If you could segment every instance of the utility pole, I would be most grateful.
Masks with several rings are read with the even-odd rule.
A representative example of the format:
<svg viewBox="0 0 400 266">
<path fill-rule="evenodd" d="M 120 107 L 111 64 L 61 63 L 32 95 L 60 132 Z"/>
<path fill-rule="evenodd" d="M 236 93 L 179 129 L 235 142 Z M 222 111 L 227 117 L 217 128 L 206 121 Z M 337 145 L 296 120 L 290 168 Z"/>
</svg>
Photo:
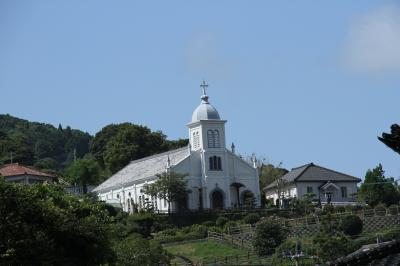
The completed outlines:
<svg viewBox="0 0 400 266">
<path fill-rule="evenodd" d="M 13 163 L 13 152 L 10 152 L 10 161 L 12 165 Z"/>
<path fill-rule="evenodd" d="M 74 148 L 74 161 L 75 163 L 77 159 L 76 156 L 76 148 Z"/>
</svg>

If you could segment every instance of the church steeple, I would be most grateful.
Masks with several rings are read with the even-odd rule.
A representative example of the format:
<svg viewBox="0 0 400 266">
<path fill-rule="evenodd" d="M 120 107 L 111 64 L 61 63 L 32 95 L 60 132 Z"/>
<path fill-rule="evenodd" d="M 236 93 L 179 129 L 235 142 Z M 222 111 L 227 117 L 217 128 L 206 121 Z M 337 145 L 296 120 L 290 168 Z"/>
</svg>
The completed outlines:
<svg viewBox="0 0 400 266">
<path fill-rule="evenodd" d="M 201 101 L 200 105 L 196 108 L 192 115 L 192 122 L 188 125 L 189 129 L 189 137 L 192 150 L 196 151 L 202 149 L 204 150 L 209 149 L 217 150 L 215 149 L 225 149 L 225 129 L 224 125 L 226 121 L 221 119 L 218 112 L 209 102 L 209 97 L 206 91 L 208 84 L 203 80 L 200 86 L 202 90 Z"/>
</svg>

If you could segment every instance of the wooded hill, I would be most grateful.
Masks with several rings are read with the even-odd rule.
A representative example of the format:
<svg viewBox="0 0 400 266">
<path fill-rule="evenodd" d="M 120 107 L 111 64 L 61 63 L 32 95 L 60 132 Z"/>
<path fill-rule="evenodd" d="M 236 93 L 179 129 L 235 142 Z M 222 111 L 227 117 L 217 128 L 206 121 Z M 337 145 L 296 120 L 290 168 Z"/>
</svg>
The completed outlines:
<svg viewBox="0 0 400 266">
<path fill-rule="evenodd" d="M 112 124 L 105 127 L 94 136 L 77 129 L 72 129 L 68 126 L 62 128 L 61 123 L 57 128 L 52 125 L 44 123 L 33 122 L 15 117 L 8 114 L 4 115 L 0 114 L 0 164 L 11 163 L 11 156 L 15 162 L 27 165 L 33 165 L 40 168 L 59 171 L 64 169 L 74 161 L 74 156 L 78 159 L 84 157 L 85 155 L 92 154 L 103 168 L 108 168 L 112 173 L 120 169 L 131 160 L 137 159 L 157 153 L 180 147 L 187 145 L 187 140 L 182 139 L 175 141 L 168 141 L 161 131 L 152 131 L 147 127 L 129 123 L 125 123 L 116 125 Z"/>
</svg>

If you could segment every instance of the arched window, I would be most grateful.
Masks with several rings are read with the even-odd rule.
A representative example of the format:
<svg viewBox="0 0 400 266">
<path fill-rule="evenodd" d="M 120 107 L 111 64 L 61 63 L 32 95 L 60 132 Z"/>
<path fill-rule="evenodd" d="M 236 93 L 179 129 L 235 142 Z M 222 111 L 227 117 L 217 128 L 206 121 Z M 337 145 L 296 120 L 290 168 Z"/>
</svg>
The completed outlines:
<svg viewBox="0 0 400 266">
<path fill-rule="evenodd" d="M 192 143 L 194 151 L 195 150 L 199 149 L 200 145 L 199 136 L 199 132 L 197 131 L 195 132 L 193 132 Z"/>
<path fill-rule="evenodd" d="M 218 130 L 214 130 L 214 136 L 213 140 L 214 144 L 214 148 L 218 148 L 220 147 L 219 132 Z"/>
<path fill-rule="evenodd" d="M 207 132 L 208 146 L 210 148 L 214 148 L 214 132 L 212 130 L 208 130 Z"/>
<path fill-rule="evenodd" d="M 222 166 L 221 157 L 213 156 L 209 158 L 209 166 L 210 170 L 219 171 L 223 170 L 222 169 Z"/>
</svg>

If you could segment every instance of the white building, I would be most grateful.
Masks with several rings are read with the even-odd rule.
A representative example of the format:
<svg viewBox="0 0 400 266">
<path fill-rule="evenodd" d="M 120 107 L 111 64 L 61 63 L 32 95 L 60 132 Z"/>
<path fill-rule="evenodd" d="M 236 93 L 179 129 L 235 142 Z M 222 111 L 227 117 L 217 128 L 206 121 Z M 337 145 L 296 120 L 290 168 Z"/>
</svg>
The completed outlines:
<svg viewBox="0 0 400 266">
<path fill-rule="evenodd" d="M 187 174 L 188 188 L 191 192 L 185 207 L 191 210 L 214 208 L 232 208 L 242 206 L 247 196 L 252 194 L 255 199 L 256 206 L 260 206 L 260 194 L 258 172 L 255 157 L 251 165 L 236 155 L 232 143 L 232 150 L 226 149 L 225 130 L 226 120 L 221 120 L 218 112 L 209 102 L 205 90 L 207 86 L 203 81 L 203 93 L 200 104 L 193 113 L 191 122 L 187 124 L 190 146 L 174 150 L 133 161 L 124 168 L 99 185 L 93 192 L 97 193 L 100 199 L 112 204 L 119 204 L 125 211 L 132 212 L 133 203 L 142 208 L 145 200 L 151 201 L 158 211 L 168 211 L 168 204 L 163 199 L 151 198 L 143 193 L 143 186 L 148 183 L 154 182 L 156 175 L 168 170 L 179 173 Z M 176 210 L 177 206 L 173 205 L 172 209 Z"/>
<path fill-rule="evenodd" d="M 276 205 L 279 193 L 281 195 L 280 199 L 300 198 L 307 193 L 313 193 L 316 195 L 315 199 L 320 200 L 322 204 L 330 203 L 334 205 L 347 205 L 356 203 L 357 183 L 361 181 L 361 179 L 342 173 L 319 166 L 311 163 L 294 168 L 281 178 L 280 185 L 277 180 L 264 188 L 267 199 L 271 199 Z"/>
</svg>

